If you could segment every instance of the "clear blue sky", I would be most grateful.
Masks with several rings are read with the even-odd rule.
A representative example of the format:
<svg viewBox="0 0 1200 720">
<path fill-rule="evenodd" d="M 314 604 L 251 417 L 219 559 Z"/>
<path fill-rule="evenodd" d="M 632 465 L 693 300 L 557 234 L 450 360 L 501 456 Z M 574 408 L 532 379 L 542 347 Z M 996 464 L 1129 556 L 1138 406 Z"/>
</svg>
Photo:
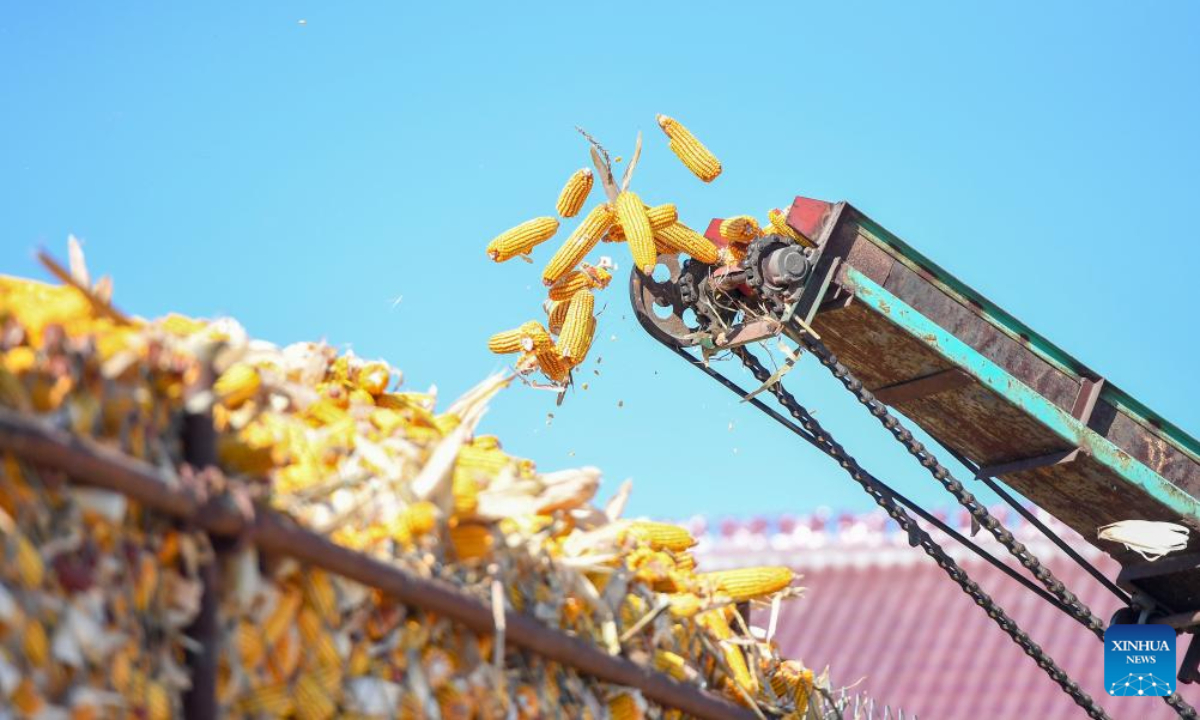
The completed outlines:
<svg viewBox="0 0 1200 720">
<path fill-rule="evenodd" d="M 40 244 L 63 253 L 68 232 L 81 236 L 93 271 L 113 274 L 118 304 L 135 313 L 233 314 L 255 335 L 281 343 L 320 338 L 403 367 L 411 389 L 436 383 L 445 397 L 455 395 L 502 365 L 484 346 L 489 333 L 540 315 L 539 268 L 552 250 L 540 249 L 536 265 L 488 262 L 482 247 L 497 232 L 532 216 L 550 214 L 561 182 L 588 157 L 572 126 L 581 124 L 627 157 L 638 129 L 648 138 L 635 186 L 650 202 L 676 201 L 685 220 L 701 227 L 712 216 L 764 212 L 800 194 L 853 203 L 986 295 L 1187 430 L 1199 432 L 1194 311 L 1200 240 L 1190 217 L 1200 196 L 1200 5 L 1193 3 L 666 3 L 421 5 L 400 3 L 60 3 L 8 3 L 0 16 L 0 272 L 42 275 L 30 256 Z M 556 409 L 551 394 L 515 388 L 499 397 L 484 426 L 547 470 L 586 462 L 606 469 L 606 493 L 627 476 L 635 480 L 632 511 L 665 516 L 868 508 L 869 500 L 835 467 L 644 336 L 629 312 L 623 274 L 606 295 L 598 345 L 578 380 L 590 383 Z M 792 374 L 804 398 L 870 467 L 929 505 L 945 505 L 941 491 L 816 367 Z M 726 173 L 710 186 L 694 180 L 669 154 L 652 118 L 659 111 L 684 119 L 722 159 Z"/>
</svg>

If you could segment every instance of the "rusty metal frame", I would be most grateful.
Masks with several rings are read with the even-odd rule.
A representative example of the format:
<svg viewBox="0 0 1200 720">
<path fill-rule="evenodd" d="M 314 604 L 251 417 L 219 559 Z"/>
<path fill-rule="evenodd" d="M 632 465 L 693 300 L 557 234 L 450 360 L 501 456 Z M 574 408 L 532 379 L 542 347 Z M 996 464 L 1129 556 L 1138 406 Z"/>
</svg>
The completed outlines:
<svg viewBox="0 0 1200 720">
<path fill-rule="evenodd" d="M 230 503 L 218 498 L 203 502 L 194 490 L 173 485 L 151 465 L 91 441 L 57 429 L 8 409 L 0 409 L 0 448 L 33 465 L 62 473 L 75 482 L 124 494 L 149 509 L 178 518 L 217 539 L 243 537 L 264 551 L 295 559 L 389 594 L 405 604 L 429 610 L 483 635 L 495 633 L 493 608 L 444 580 L 422 578 L 402 568 L 340 546 L 268 508 L 257 508 L 252 524 Z M 639 690 L 648 699 L 701 719 L 757 720 L 757 713 L 621 657 L 612 655 L 576 637 L 547 626 L 531 616 L 506 609 L 505 641 L 602 681 Z M 215 718 L 215 695 L 206 706 L 194 691 L 188 702 L 194 713 L 211 707 Z"/>
</svg>

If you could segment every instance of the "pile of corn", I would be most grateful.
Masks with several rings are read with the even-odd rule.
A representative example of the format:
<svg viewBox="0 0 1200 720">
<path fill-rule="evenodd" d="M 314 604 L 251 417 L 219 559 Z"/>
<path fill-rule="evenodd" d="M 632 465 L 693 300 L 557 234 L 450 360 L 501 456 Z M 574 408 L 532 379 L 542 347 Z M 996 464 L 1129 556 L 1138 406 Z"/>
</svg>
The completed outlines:
<svg viewBox="0 0 1200 720">
<path fill-rule="evenodd" d="M 612 279 L 613 262 L 605 256 L 593 265 L 583 261 L 602 242 L 627 243 L 636 271 L 651 275 L 660 255 L 685 255 L 705 265 L 732 266 L 744 260 L 749 243 L 765 234 L 762 227 L 753 216 L 741 215 L 725 219 L 719 227 L 720 243 L 714 243 L 679 220 L 676 206 L 672 202 L 649 207 L 628 187 L 641 152 L 641 137 L 639 133 L 634 154 L 619 187 L 614 178 L 612 161 L 605 149 L 584 133 L 593 146 L 591 154 L 607 198 L 593 207 L 551 258 L 542 273 L 543 284 L 550 289 L 543 308 L 547 315 L 546 324 L 532 319 L 516 328 L 492 335 L 488 349 L 498 354 L 520 353 L 515 369 L 524 375 L 537 369 L 552 382 L 565 387 L 573 370 L 585 360 L 596 330 L 594 291 L 606 289 Z M 519 257 L 530 260 L 533 249 L 556 235 L 560 223 L 554 215 L 531 219 L 498 235 L 486 247 L 487 256 L 498 263 Z M 707 183 L 721 174 L 722 164 L 685 126 L 669 116 L 657 115 L 657 122 L 669 141 L 669 148 L 695 176 Z M 556 202 L 556 215 L 569 219 L 580 213 L 594 186 L 594 173 L 585 167 L 570 175 Z M 781 209 L 773 209 L 768 212 L 767 232 L 807 246 L 813 243 L 791 227 Z"/>
<path fill-rule="evenodd" d="M 496 437 L 475 432 L 487 403 L 512 377 L 492 377 L 440 412 L 433 393 L 403 391 L 398 370 L 309 342 L 281 348 L 250 339 L 236 322 L 195 320 L 174 315 L 153 321 L 127 317 L 111 308 L 106 284 L 91 284 L 80 256 L 61 287 L 0 276 L 0 403 L 114 447 L 174 474 L 181 467 L 180 428 L 184 406 L 212 408 L 222 471 L 229 479 L 257 489 L 263 500 L 340 543 L 425 576 L 443 578 L 489 602 L 499 602 L 603 647 L 777 716 L 800 717 L 818 704 L 823 682 L 798 662 L 782 660 L 766 633 L 745 627 L 733 602 L 775 603 L 797 592 L 786 567 L 698 573 L 688 531 L 671 525 L 620 518 L 628 487 L 601 509 L 591 504 L 601 476 L 594 467 L 541 473 L 531 461 L 507 455 Z M 222 588 L 218 700 L 229 717 L 675 717 L 626 688 L 611 687 L 455 626 L 429 612 L 399 605 L 375 591 L 285 559 L 259 556 L 251 547 L 226 560 Z M 180 632 L 196 611 L 200 590 L 194 568 L 209 550 L 203 541 L 105 491 L 73 489 L 59 478 L 39 477 L 8 456 L 0 476 L 0 539 L 8 555 L 0 581 L 0 703 L 32 716 L 104 717 L 103 707 L 157 718 L 176 715 L 186 681 Z M 194 390 L 212 372 L 212 392 Z"/>
</svg>

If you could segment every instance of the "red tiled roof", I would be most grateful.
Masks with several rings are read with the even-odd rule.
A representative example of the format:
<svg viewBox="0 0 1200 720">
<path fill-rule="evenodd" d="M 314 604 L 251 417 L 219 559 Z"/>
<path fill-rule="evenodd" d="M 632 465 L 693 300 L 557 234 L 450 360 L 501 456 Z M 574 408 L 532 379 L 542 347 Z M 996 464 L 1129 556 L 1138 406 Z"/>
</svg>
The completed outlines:
<svg viewBox="0 0 1200 720">
<path fill-rule="evenodd" d="M 861 680 L 856 690 L 924 719 L 1082 718 L 1085 714 L 920 549 L 912 548 L 879 514 L 859 517 L 784 519 L 780 521 L 725 522 L 710 536 L 701 520 L 690 521 L 702 540 L 698 548 L 703 569 L 771 563 L 791 565 L 801 572 L 805 595 L 782 606 L 775 638 L 788 656 L 799 658 L 818 671 L 829 665 L 835 685 L 849 685 Z M 1103 688 L 1103 645 L 1081 625 L 973 555 L 954 550 L 954 557 L 980 584 L 1112 717 L 1153 720 L 1177 717 L 1159 698 L 1109 698 Z M 1117 599 L 1057 549 L 1041 540 L 1035 529 L 1010 518 L 1005 523 L 1082 600 L 1106 622 L 1119 605 Z M 1115 577 L 1117 565 L 1077 535 L 1046 517 L 1056 530 L 1109 577 Z M 1007 557 L 984 531 L 974 538 L 999 557 Z M 1194 705 L 1200 703 L 1199 687 L 1180 685 L 1181 694 Z M 753 625 L 767 627 L 767 613 L 755 610 Z M 1182 635 L 1177 643 L 1180 660 L 1191 636 Z M 950 550 L 955 544 L 942 537 L 942 545 Z"/>
</svg>

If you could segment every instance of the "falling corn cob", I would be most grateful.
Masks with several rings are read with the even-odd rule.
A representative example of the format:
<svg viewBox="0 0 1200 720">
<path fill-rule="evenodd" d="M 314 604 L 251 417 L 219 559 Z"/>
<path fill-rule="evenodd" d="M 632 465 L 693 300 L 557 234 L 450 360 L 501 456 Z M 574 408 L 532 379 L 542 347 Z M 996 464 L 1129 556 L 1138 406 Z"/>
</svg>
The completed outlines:
<svg viewBox="0 0 1200 720">
<path fill-rule="evenodd" d="M 670 140 L 669 147 L 690 171 L 704 182 L 710 182 L 720 175 L 722 168 L 721 164 L 713 154 L 685 127 L 673 118 L 659 114 L 656 121 Z"/>
<path fill-rule="evenodd" d="M 667 203 L 646 208 L 646 214 L 652 230 L 656 231 L 674 224 L 678 219 L 678 213 L 675 205 L 671 203 Z M 605 240 L 609 242 L 626 242 L 627 238 L 621 225 L 615 223 L 606 234 Z"/>
<path fill-rule="evenodd" d="M 579 289 L 605 289 L 612 279 L 612 274 L 605 268 L 582 263 L 580 269 L 569 272 L 552 285 L 548 294 L 549 299 L 554 301 L 570 299 Z"/>
<path fill-rule="evenodd" d="M 502 354 L 543 350 L 551 346 L 553 341 L 546 329 L 539 323 L 535 321 L 530 321 L 523 324 L 518 328 L 497 333 L 489 339 L 488 347 L 493 353 Z"/>
<path fill-rule="evenodd" d="M 573 366 L 571 362 L 562 358 L 559 350 L 556 345 L 555 349 L 537 353 L 535 357 L 539 368 L 552 382 L 561 383 L 567 379 Z"/>
<path fill-rule="evenodd" d="M 785 660 L 770 674 L 770 683 L 777 696 L 791 699 L 795 707 L 795 712 L 804 713 L 807 709 L 809 696 L 813 689 L 814 681 L 814 674 L 812 670 L 804 667 L 801 663 L 793 660 Z"/>
<path fill-rule="evenodd" d="M 657 252 L 654 245 L 652 228 L 644 205 L 636 193 L 625 191 L 618 196 L 616 203 L 617 219 L 628 241 L 635 267 L 647 274 L 652 272 L 657 261 Z"/>
<path fill-rule="evenodd" d="M 519 255 L 528 254 L 536 246 L 554 236 L 558 229 L 559 225 L 557 218 L 547 216 L 532 219 L 506 231 L 495 238 L 488 244 L 486 251 L 489 257 L 496 262 L 503 262 Z"/>
<path fill-rule="evenodd" d="M 595 327 L 594 310 L 594 297 L 588 289 L 581 289 L 572 296 L 569 309 L 557 345 L 560 355 L 563 359 L 577 363 L 585 357 L 591 342 Z"/>
<path fill-rule="evenodd" d="M 564 244 L 557 251 L 543 271 L 543 281 L 546 286 L 550 286 L 570 270 L 574 269 L 585 256 L 592 250 L 612 224 L 615 218 L 612 208 L 607 204 L 601 204 L 592 209 Z"/>
<path fill-rule="evenodd" d="M 644 542 L 656 550 L 669 550 L 675 552 L 680 552 L 688 549 L 695 545 L 696 541 L 689 531 L 684 528 L 672 524 L 648 521 L 634 521 L 622 532 L 622 540 L 629 538 Z"/>
<path fill-rule="evenodd" d="M 762 232 L 757 220 L 751 216 L 743 215 L 724 219 L 720 225 L 719 231 L 722 238 L 732 243 L 745 244 L 761 236 Z"/>
<path fill-rule="evenodd" d="M 794 573 L 790 568 L 779 566 L 756 567 L 703 573 L 697 576 L 701 581 L 709 584 L 722 594 L 735 602 L 740 602 L 778 592 L 789 586 L 794 578 Z"/>
<path fill-rule="evenodd" d="M 565 320 L 570 305 L 569 300 L 552 301 L 548 299 L 543 306 L 548 316 L 547 324 L 550 332 L 557 335 L 561 332 L 562 325 Z"/>
<path fill-rule="evenodd" d="M 577 171 L 569 178 L 559 195 L 556 205 L 556 210 L 561 217 L 574 217 L 581 209 L 592 189 L 594 180 L 592 170 L 585 168 Z"/>
<path fill-rule="evenodd" d="M 705 237 L 683 224 L 678 222 L 656 231 L 654 237 L 661 248 L 671 252 L 683 252 L 700 262 L 706 264 L 715 264 L 719 259 L 719 253 L 717 247 Z"/>
<path fill-rule="evenodd" d="M 811 248 L 814 244 L 810 239 L 794 229 L 788 224 L 786 215 L 779 208 L 771 209 L 768 213 L 768 217 L 771 228 L 777 233 L 802 245 Z"/>
</svg>

